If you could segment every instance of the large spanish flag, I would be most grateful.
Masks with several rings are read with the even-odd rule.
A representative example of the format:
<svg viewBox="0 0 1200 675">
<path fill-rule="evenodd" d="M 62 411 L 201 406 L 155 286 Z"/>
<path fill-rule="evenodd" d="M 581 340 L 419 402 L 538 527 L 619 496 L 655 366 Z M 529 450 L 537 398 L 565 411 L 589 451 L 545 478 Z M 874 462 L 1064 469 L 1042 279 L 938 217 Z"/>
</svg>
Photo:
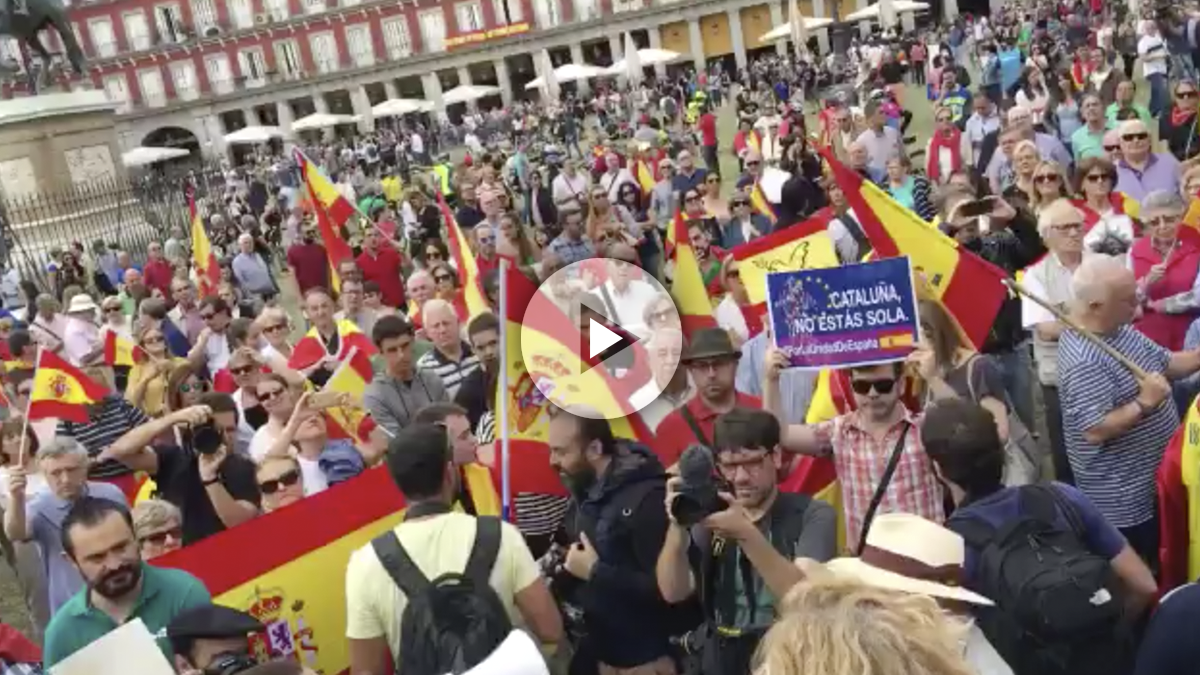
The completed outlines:
<svg viewBox="0 0 1200 675">
<path fill-rule="evenodd" d="M 751 188 L 749 195 L 750 201 L 754 211 L 765 217 L 771 222 L 772 226 L 776 225 L 778 219 L 778 215 L 763 191 L 760 182 L 756 181 Z"/>
<path fill-rule="evenodd" d="M 377 425 L 362 406 L 363 394 L 372 377 L 372 368 L 368 355 L 355 347 L 353 347 L 325 384 L 322 390 L 349 395 L 353 405 L 330 408 L 327 412 L 328 418 L 338 426 L 345 436 L 363 443 L 369 442 L 371 432 Z"/>
<path fill-rule="evenodd" d="M 357 212 L 354 206 L 339 193 L 332 183 L 304 153 L 297 149 L 295 156 L 315 213 L 322 242 L 327 252 L 331 283 L 335 292 L 340 291 L 340 278 L 337 271 L 340 262 L 354 259 L 353 250 L 340 234 L 341 229 Z"/>
<path fill-rule="evenodd" d="M 713 306 L 704 282 L 697 258 L 690 242 L 687 231 L 688 226 L 681 212 L 677 210 L 672 225 L 676 241 L 673 250 L 674 266 L 671 293 L 678 310 L 685 335 L 690 335 L 697 330 L 717 326 L 716 321 L 713 315 Z"/>
<path fill-rule="evenodd" d="M 460 279 L 462 306 L 460 313 L 465 313 L 464 320 L 490 310 L 483 292 L 478 264 L 456 219 L 441 193 L 437 192 L 438 207 L 442 215 L 447 234 L 447 244 Z"/>
<path fill-rule="evenodd" d="M 837 182 L 841 187 L 876 255 L 883 257 L 909 256 L 914 270 L 922 272 L 935 299 L 955 318 L 966 337 L 978 347 L 982 346 L 1008 293 L 1002 282 L 1007 276 L 1004 271 L 960 247 L 954 240 L 924 223 L 916 214 L 900 205 L 879 188 L 838 161 L 825 147 L 823 153 Z"/>
<path fill-rule="evenodd" d="M 380 467 L 277 511 L 259 517 L 154 560 L 156 566 L 183 569 L 201 579 L 217 603 L 248 612 L 266 624 L 266 635 L 251 638 L 255 654 L 295 658 L 314 670 L 329 675 L 343 675 L 349 672 L 346 630 L 345 573 L 350 554 L 402 522 L 405 501 L 385 468 Z M 478 515 L 498 515 L 498 502 L 487 469 L 474 465 L 463 467 L 464 481 Z M 480 477 L 490 484 L 479 484 Z"/>
<path fill-rule="evenodd" d="M 646 381 L 639 375 L 629 374 L 630 381 L 621 381 L 609 374 L 604 365 L 587 368 L 583 356 L 578 350 L 579 334 L 573 323 L 516 268 L 507 267 L 506 353 L 502 362 L 508 370 L 508 391 L 497 390 L 496 410 L 502 410 L 507 398 L 512 493 L 567 495 L 558 475 L 549 467 L 548 416 L 553 405 L 535 383 L 553 379 L 555 389 L 570 393 L 561 401 L 569 407 L 573 403 L 604 411 L 628 412 L 628 397 Z M 615 436 L 652 445 L 652 437 L 638 415 L 610 418 L 610 426 Z M 497 440 L 502 431 L 497 420 Z M 534 311 L 526 311 L 533 304 Z"/>
<path fill-rule="evenodd" d="M 771 272 L 837 267 L 839 263 L 833 243 L 827 232 L 827 221 L 813 217 L 801 223 L 777 231 L 733 248 L 729 251 L 740 263 L 739 272 L 752 304 L 766 306 L 766 277 Z"/>
<path fill-rule="evenodd" d="M 342 319 L 336 322 L 339 339 L 339 349 L 337 357 L 340 362 L 345 362 L 356 351 L 368 358 L 376 353 L 376 349 L 367 336 L 351 321 Z M 317 329 L 313 326 L 294 347 L 292 355 L 288 361 L 289 368 L 300 371 L 306 370 L 328 355 L 322 339 Z M 369 361 L 363 376 L 368 382 L 371 378 L 371 371 Z M 360 369 L 364 360 L 360 360 L 356 362 Z"/>
<path fill-rule="evenodd" d="M 38 354 L 33 386 L 30 396 L 28 419 L 33 420 L 48 418 L 56 418 L 82 424 L 88 421 L 87 405 L 98 402 L 110 392 L 89 378 L 79 369 L 52 352 L 42 349 Z"/>
<path fill-rule="evenodd" d="M 205 297 L 215 295 L 220 281 L 220 269 L 202 220 L 199 215 L 195 205 L 194 196 L 189 194 L 189 209 L 191 217 L 191 246 L 200 297 Z"/>
</svg>

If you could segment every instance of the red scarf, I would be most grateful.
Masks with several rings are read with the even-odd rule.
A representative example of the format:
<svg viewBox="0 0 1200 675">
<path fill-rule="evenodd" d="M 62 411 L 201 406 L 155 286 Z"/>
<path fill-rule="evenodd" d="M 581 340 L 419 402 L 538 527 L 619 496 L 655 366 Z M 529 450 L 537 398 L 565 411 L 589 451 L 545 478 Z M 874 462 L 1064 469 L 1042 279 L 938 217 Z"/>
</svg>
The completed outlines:
<svg viewBox="0 0 1200 675">
<path fill-rule="evenodd" d="M 762 313 L 766 310 L 765 303 L 757 306 L 751 305 L 738 305 L 741 312 L 747 328 L 748 334 L 748 338 L 753 338 L 764 330 L 763 317 Z"/>
<path fill-rule="evenodd" d="M 1196 114 L 1196 110 L 1191 108 L 1184 108 L 1182 109 L 1178 106 L 1173 106 L 1171 110 L 1171 125 L 1174 127 L 1182 127 L 1192 116 Z"/>
<path fill-rule="evenodd" d="M 962 166 L 961 149 L 961 132 L 955 127 L 948 137 L 941 133 L 936 133 L 932 136 L 930 149 L 927 159 L 926 173 L 931 182 L 936 184 L 940 182 L 940 148 L 949 150 L 951 157 L 951 171 L 958 171 Z"/>
</svg>

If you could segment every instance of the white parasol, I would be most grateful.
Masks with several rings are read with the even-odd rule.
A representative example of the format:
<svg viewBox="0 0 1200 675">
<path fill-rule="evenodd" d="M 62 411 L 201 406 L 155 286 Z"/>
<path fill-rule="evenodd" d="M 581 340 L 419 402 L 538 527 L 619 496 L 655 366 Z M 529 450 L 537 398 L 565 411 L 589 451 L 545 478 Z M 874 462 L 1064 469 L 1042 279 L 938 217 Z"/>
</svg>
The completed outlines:
<svg viewBox="0 0 1200 675">
<path fill-rule="evenodd" d="M 299 131 L 324 129 L 336 126 L 342 124 L 351 124 L 356 123 L 361 119 L 357 116 L 323 113 L 314 113 L 293 122 L 290 128 L 294 131 Z"/>
<path fill-rule="evenodd" d="M 276 126 L 248 126 L 225 135 L 223 139 L 226 144 L 260 144 L 269 142 L 270 140 L 283 138 L 287 135 L 282 129 Z"/>
<path fill-rule="evenodd" d="M 787 39 L 792 37 L 792 26 L 790 22 L 776 27 L 759 37 L 761 42 L 774 42 L 783 39 Z M 798 17 L 804 22 L 804 31 L 812 31 L 827 27 L 834 23 L 832 19 L 824 18 Z"/>
<path fill-rule="evenodd" d="M 589 79 L 600 76 L 608 75 L 611 69 L 607 69 L 587 64 L 579 64 L 569 63 L 553 70 L 553 78 L 556 83 L 562 83 Z M 542 76 L 535 79 L 526 85 L 526 89 L 534 89 L 542 87 L 545 81 Z"/>
<path fill-rule="evenodd" d="M 433 109 L 434 103 L 419 99 L 407 99 L 399 98 L 386 100 L 372 107 L 371 113 L 373 117 L 396 117 L 419 112 L 427 112 Z"/>
<path fill-rule="evenodd" d="M 869 20 L 881 20 L 881 14 L 891 11 L 893 23 L 894 17 L 904 13 L 925 11 L 929 9 L 929 3 L 910 0 L 890 0 L 890 8 L 881 7 L 882 3 L 873 4 L 861 10 L 856 11 L 845 17 L 845 21 L 850 22 Z"/>
<path fill-rule="evenodd" d="M 682 56 L 680 53 L 668 50 L 650 48 L 630 51 L 627 44 L 626 55 L 635 54 L 641 68 L 669 63 L 678 59 Z M 618 61 L 605 70 L 607 75 L 626 75 L 628 66 L 626 58 Z"/>
<path fill-rule="evenodd" d="M 188 150 L 181 148 L 157 147 L 149 147 L 141 146 L 122 154 L 123 165 L 127 167 L 137 167 L 151 165 L 159 162 L 186 156 L 190 154 Z"/>
<path fill-rule="evenodd" d="M 485 85 L 461 85 L 448 91 L 443 94 L 443 103 L 446 105 L 452 105 L 458 103 L 464 103 L 497 94 L 501 93 L 501 89 L 497 86 Z"/>
</svg>

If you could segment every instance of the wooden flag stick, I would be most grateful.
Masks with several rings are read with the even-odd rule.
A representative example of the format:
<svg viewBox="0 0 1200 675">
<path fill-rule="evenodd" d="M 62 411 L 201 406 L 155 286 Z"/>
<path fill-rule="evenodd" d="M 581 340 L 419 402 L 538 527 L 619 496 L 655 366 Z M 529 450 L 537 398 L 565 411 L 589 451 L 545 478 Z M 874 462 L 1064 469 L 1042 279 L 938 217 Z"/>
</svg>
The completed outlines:
<svg viewBox="0 0 1200 675">
<path fill-rule="evenodd" d="M 1090 331 L 1082 327 L 1059 309 L 1043 299 L 1031 293 L 1019 283 L 1012 279 L 1004 279 L 1003 283 L 1016 293 L 1034 302 L 1053 314 L 1058 321 L 1078 333 L 1128 369 L 1140 380 L 1144 380 L 1148 375 L 1146 371 Z"/>
</svg>

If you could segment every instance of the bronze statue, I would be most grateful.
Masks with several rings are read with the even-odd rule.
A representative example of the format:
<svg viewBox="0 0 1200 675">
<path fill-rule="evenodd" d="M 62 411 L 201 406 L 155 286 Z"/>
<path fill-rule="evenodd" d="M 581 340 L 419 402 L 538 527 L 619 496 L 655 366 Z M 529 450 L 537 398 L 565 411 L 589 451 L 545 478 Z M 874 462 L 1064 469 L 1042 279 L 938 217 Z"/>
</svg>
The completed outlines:
<svg viewBox="0 0 1200 675">
<path fill-rule="evenodd" d="M 2 0 L 6 6 L 0 13 L 0 35 L 9 35 L 41 57 L 43 74 L 50 75 L 51 55 L 39 39 L 39 31 L 52 28 L 57 31 L 66 51 L 66 57 L 78 75 L 85 75 L 85 58 L 71 26 L 65 7 L 61 0 Z M 33 68 L 27 63 L 31 88 L 35 93 L 38 85 Z"/>
</svg>

